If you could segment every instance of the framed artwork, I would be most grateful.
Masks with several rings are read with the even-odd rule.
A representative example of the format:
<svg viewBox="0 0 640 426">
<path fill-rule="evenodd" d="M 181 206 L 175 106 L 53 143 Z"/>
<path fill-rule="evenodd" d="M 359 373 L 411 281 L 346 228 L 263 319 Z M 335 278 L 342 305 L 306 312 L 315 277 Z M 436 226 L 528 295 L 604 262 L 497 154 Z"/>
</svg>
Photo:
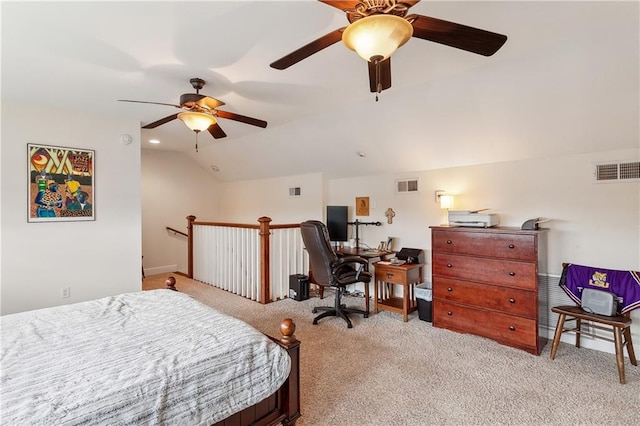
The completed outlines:
<svg viewBox="0 0 640 426">
<path fill-rule="evenodd" d="M 28 222 L 87 221 L 95 220 L 94 187 L 94 173 L 95 151 L 91 150 L 32 144 L 28 144 Z"/>
<path fill-rule="evenodd" d="M 369 197 L 356 197 L 356 216 L 369 216 Z"/>
</svg>

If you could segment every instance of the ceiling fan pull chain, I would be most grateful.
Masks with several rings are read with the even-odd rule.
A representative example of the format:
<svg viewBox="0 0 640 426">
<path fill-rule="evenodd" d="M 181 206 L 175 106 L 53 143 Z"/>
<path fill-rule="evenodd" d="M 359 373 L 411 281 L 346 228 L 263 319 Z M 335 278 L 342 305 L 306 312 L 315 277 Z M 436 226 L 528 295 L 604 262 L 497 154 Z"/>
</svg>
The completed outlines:
<svg viewBox="0 0 640 426">
<path fill-rule="evenodd" d="M 375 101 L 378 102 L 378 94 L 380 94 L 382 90 L 382 86 L 380 76 L 380 65 L 382 60 L 382 56 L 375 56 L 371 58 L 374 61 L 376 78 L 376 92 Z"/>
<path fill-rule="evenodd" d="M 198 136 L 199 132 L 195 132 L 196 141 L 195 144 L 195 148 L 197 154 L 198 152 Z"/>
</svg>

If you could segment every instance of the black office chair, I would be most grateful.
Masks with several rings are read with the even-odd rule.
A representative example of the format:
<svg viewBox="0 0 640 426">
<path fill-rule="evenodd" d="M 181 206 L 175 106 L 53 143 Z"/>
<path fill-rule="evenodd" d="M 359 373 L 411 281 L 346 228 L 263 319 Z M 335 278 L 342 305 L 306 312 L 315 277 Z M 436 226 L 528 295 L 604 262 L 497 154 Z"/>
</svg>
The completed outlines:
<svg viewBox="0 0 640 426">
<path fill-rule="evenodd" d="M 336 289 L 334 307 L 315 307 L 312 312 L 325 311 L 313 319 L 314 326 L 320 319 L 330 316 L 341 317 L 346 321 L 348 328 L 352 328 L 352 324 L 347 314 L 354 313 L 363 314 L 366 319 L 369 313 L 361 309 L 349 308 L 342 304 L 341 299 L 347 285 L 361 282 L 367 285 L 371 280 L 371 274 L 364 269 L 368 262 L 365 258 L 353 256 L 338 257 L 331 247 L 328 230 L 324 223 L 313 220 L 302 222 L 300 227 L 303 240 L 310 259 L 313 282 L 322 286 L 330 286 Z M 353 264 L 360 264 L 356 269 Z"/>
</svg>

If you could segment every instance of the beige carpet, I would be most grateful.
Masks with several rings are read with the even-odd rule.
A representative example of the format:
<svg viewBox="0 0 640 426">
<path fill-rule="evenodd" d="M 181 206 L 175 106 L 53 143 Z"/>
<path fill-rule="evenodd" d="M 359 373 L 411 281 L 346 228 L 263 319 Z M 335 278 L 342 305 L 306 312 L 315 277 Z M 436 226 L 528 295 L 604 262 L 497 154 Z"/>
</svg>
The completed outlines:
<svg viewBox="0 0 640 426">
<path fill-rule="evenodd" d="M 297 326 L 296 336 L 301 342 L 302 416 L 297 425 L 493 425 L 498 424 L 527 425 L 625 425 L 640 424 L 640 368 L 625 362 L 627 385 L 619 384 L 614 355 L 562 344 L 554 361 L 549 360 L 550 342 L 545 346 L 541 356 L 534 356 L 522 351 L 502 346 L 490 340 L 435 328 L 430 323 L 419 320 L 417 312 L 410 314 L 408 323 L 403 323 L 401 315 L 383 312 L 365 319 L 360 316 L 352 316 L 354 328 L 348 329 L 341 319 L 327 318 L 312 326 L 312 306 L 332 304 L 333 294 L 326 291 L 323 301 L 316 297 L 300 302 L 288 299 L 263 305 L 175 274 L 178 289 L 223 312 L 242 319 L 265 333 L 279 335 L 279 321 L 287 316 L 293 318 Z M 165 274 L 146 278 L 142 284 L 145 289 L 164 288 Z M 347 305 L 365 306 L 362 298 L 345 298 Z"/>
</svg>

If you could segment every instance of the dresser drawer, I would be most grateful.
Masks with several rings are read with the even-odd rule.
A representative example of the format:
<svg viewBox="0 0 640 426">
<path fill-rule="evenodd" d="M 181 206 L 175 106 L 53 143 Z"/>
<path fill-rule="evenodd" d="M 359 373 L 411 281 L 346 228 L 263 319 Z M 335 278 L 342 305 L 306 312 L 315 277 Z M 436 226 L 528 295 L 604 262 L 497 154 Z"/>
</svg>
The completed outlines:
<svg viewBox="0 0 640 426">
<path fill-rule="evenodd" d="M 529 260 L 534 261 L 537 257 L 535 241 L 535 235 L 525 235 L 492 233 L 482 232 L 464 232 L 445 230 L 434 230 L 432 234 L 432 246 L 433 252 L 443 252 L 501 258 L 517 260 Z"/>
<path fill-rule="evenodd" d="M 434 299 L 433 312 L 433 326 L 450 329 L 456 331 L 470 333 L 490 338 L 506 345 L 518 347 L 528 347 L 530 352 L 536 352 L 537 340 L 537 325 L 535 320 L 506 314 L 463 306 Z"/>
<path fill-rule="evenodd" d="M 481 284 L 463 281 L 442 277 L 435 277 L 433 281 L 433 297 L 450 302 L 454 302 L 500 311 L 509 314 L 517 315 L 529 318 L 536 318 L 537 308 L 537 293 L 535 292 L 490 285 Z"/>
<path fill-rule="evenodd" d="M 471 280 L 486 283 L 522 289 L 536 290 L 537 286 L 537 273 L 536 264 L 532 262 L 521 262 L 496 259 L 473 257 L 434 252 L 432 258 L 433 262 L 432 269 L 432 273 L 434 276 L 441 276 L 466 280 Z"/>
</svg>

